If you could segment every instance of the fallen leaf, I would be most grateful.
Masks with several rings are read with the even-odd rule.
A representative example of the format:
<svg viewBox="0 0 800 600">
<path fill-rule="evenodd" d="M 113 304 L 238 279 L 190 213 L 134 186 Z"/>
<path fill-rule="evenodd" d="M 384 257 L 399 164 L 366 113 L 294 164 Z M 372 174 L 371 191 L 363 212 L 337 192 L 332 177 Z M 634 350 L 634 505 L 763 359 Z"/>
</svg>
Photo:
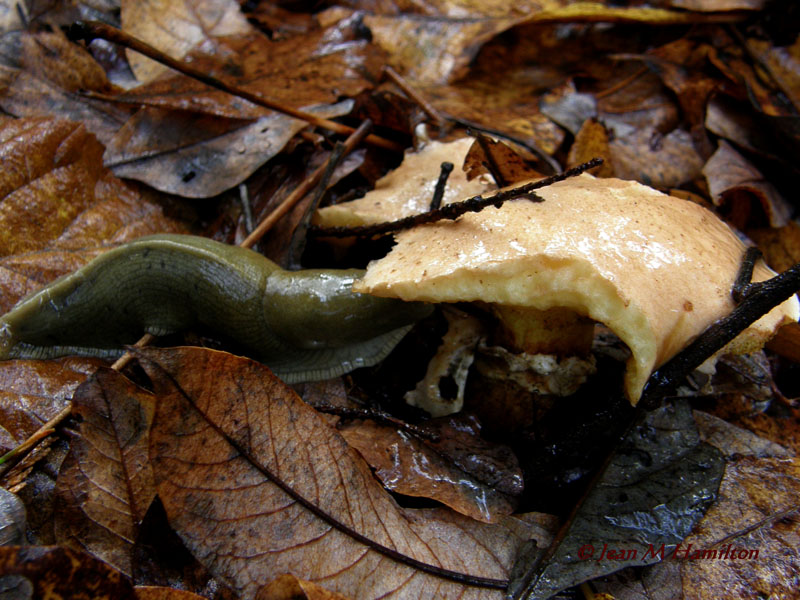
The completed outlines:
<svg viewBox="0 0 800 600">
<path fill-rule="evenodd" d="M 800 462 L 785 449 L 764 441 L 759 442 L 755 435 L 730 425 L 720 427 L 719 420 L 699 415 L 699 428 L 711 442 L 718 445 L 726 457 L 725 474 L 719 488 L 718 499 L 692 533 L 681 544 L 675 564 L 663 563 L 652 568 L 651 577 L 667 581 L 671 578 L 685 596 L 696 598 L 734 597 L 752 599 L 767 597 L 792 597 L 796 591 L 796 583 L 800 575 L 798 556 L 798 512 L 800 508 L 796 499 L 800 493 Z"/>
<path fill-rule="evenodd" d="M 4 488 L 0 488 L 0 546 L 7 546 L 22 545 L 26 543 L 25 535 L 27 523 L 25 506 L 17 496 Z"/>
<path fill-rule="evenodd" d="M 372 86 L 382 66 L 382 56 L 363 36 L 363 30 L 357 19 L 345 19 L 329 27 L 278 41 L 272 41 L 260 33 L 225 38 L 226 53 L 216 55 L 195 51 L 186 57 L 194 68 L 215 76 L 232 85 L 275 102 L 296 108 L 313 105 L 334 103 L 343 97 L 351 97 Z M 175 75 L 162 78 L 117 96 L 118 100 L 167 109 L 182 110 L 236 119 L 256 119 L 272 114 L 269 110 L 240 98 L 210 87 L 183 75 Z"/>
<path fill-rule="evenodd" d="M 350 421 L 339 426 L 338 430 L 348 443 L 359 451 L 387 489 L 409 496 L 430 498 L 474 519 L 488 523 L 497 522 L 514 512 L 517 497 L 522 493 L 522 474 L 510 448 L 491 445 L 484 441 L 464 423 L 435 420 L 426 423 L 426 430 L 437 434 L 439 441 L 433 442 L 418 438 L 390 426 L 380 425 L 370 421 Z"/>
<path fill-rule="evenodd" d="M 476 138 L 463 162 L 463 169 L 469 181 L 481 175 L 491 174 L 494 169 L 502 181 L 496 182 L 500 188 L 511 184 L 544 176 L 524 161 L 523 157 L 502 141 L 495 141 L 483 135 L 483 146 Z"/>
<path fill-rule="evenodd" d="M 69 452 L 59 472 L 56 489 L 57 497 L 55 520 L 56 541 L 61 545 L 82 550 L 111 565 L 129 577 L 133 575 L 133 547 L 139 526 L 155 494 L 151 468 L 148 458 L 148 435 L 154 408 L 154 397 L 111 369 L 100 369 L 77 389 L 73 398 L 73 413 L 82 419 L 78 436 L 72 440 Z"/>
<path fill-rule="evenodd" d="M 325 589 L 311 582 L 305 581 L 289 574 L 285 574 L 278 577 L 272 581 L 259 592 L 256 596 L 257 600 L 348 600 L 345 596 Z"/>
<path fill-rule="evenodd" d="M 701 442 L 687 401 L 677 401 L 640 414 L 560 534 L 539 565 L 511 583 L 508 593 L 516 598 L 546 598 L 568 587 L 629 566 L 655 563 L 674 552 L 715 499 L 718 486 L 724 472 L 724 462 L 718 450 Z"/>
<path fill-rule="evenodd" d="M 234 0 L 187 0 L 176 2 L 165 0 L 122 0 L 121 5 L 122 30 L 154 46 L 172 58 L 181 59 L 193 48 L 201 45 L 206 53 L 224 52 L 224 46 L 215 42 L 217 37 L 250 34 L 252 29 L 241 12 L 239 4 Z M 131 68 L 139 81 L 148 82 L 167 71 L 166 67 L 129 49 L 127 53 Z"/>
<path fill-rule="evenodd" d="M 800 226 L 797 222 L 791 221 L 785 227 L 777 228 L 768 228 L 748 229 L 748 234 L 763 252 L 767 263 L 778 272 L 783 272 L 800 261 Z"/>
<path fill-rule="evenodd" d="M 791 207 L 771 182 L 765 179 L 761 172 L 724 140 L 720 140 L 718 148 L 703 168 L 713 202 L 718 206 L 725 204 L 730 212 L 729 217 L 738 228 L 743 229 L 747 223 L 752 224 L 758 220 L 751 216 L 752 205 L 757 203 L 766 218 L 769 225 L 773 227 L 782 227 L 787 225 L 792 211 Z"/>
<path fill-rule="evenodd" d="M 668 4 L 673 7 L 691 11 L 712 12 L 724 11 L 747 10 L 761 10 L 767 0 L 668 0 Z"/>
<path fill-rule="evenodd" d="M 396 596 L 417 597 L 425 591 L 438 597 L 500 597 L 500 590 L 469 586 L 432 574 L 429 565 L 468 577 L 486 578 L 485 585 L 504 587 L 510 564 L 520 543 L 533 532 L 518 519 L 507 519 L 500 525 L 481 524 L 445 511 L 407 511 L 398 507 L 372 476 L 360 458 L 328 424 L 260 364 L 218 352 L 187 348 L 172 350 L 142 349 L 138 359 L 153 381 L 159 400 L 151 436 L 151 456 L 159 495 L 172 525 L 200 561 L 246 597 L 252 597 L 277 572 L 290 572 L 303 579 L 324 584 L 327 589 L 358 598 Z"/>
<path fill-rule="evenodd" d="M 151 196 L 118 179 L 101 166 L 103 147 L 82 125 L 65 120 L 36 118 L 0 121 L 0 155 L 4 166 L 0 179 L 0 310 L 7 311 L 21 298 L 44 284 L 81 266 L 99 253 L 99 248 L 158 232 L 184 232 L 184 227 L 179 222 L 166 216 L 162 207 Z"/>
<path fill-rule="evenodd" d="M 96 600 L 111 598 L 122 600 L 135 600 L 136 596 L 130 581 L 108 565 L 81 552 L 53 546 L 10 546 L 0 548 L 0 588 L 10 591 L 13 598 L 54 598 Z"/>
<path fill-rule="evenodd" d="M 48 421 L 69 405 L 73 393 L 79 386 L 103 362 L 95 359 L 62 358 L 52 361 L 21 360 L 0 362 L 0 447 L 8 451 L 21 443 Z"/>
<path fill-rule="evenodd" d="M 770 75 L 793 105 L 796 111 L 800 109 L 800 40 L 796 36 L 794 41 L 791 45 L 780 46 L 772 43 L 768 40 L 762 40 L 755 38 L 748 38 L 746 42 L 748 49 L 760 64 L 768 70 Z"/>
<path fill-rule="evenodd" d="M 84 48 L 70 42 L 60 32 L 24 33 L 18 38 L 20 62 L 0 67 L 0 106 L 8 113 L 17 117 L 61 117 L 81 123 L 103 143 L 107 143 L 134 111 L 129 107 L 99 99 L 86 97 L 82 92 L 89 91 L 107 94 L 111 91 L 111 86 L 102 68 Z"/>
<path fill-rule="evenodd" d="M 461 78 L 470 62 L 484 43 L 501 32 L 513 26 L 520 19 L 466 18 L 433 17 L 422 19 L 409 15 L 388 16 L 366 15 L 363 21 L 372 33 L 374 43 L 385 51 L 390 65 L 418 85 L 443 85 Z"/>
<path fill-rule="evenodd" d="M 573 167 L 598 157 L 603 159 L 603 164 L 588 172 L 598 177 L 614 177 L 615 175 L 609 140 L 608 132 L 603 124 L 593 118 L 585 121 L 575 136 L 575 140 L 570 149 L 567 161 L 567 167 Z"/>
<path fill-rule="evenodd" d="M 194 198 L 205 198 L 217 195 L 240 184 L 261 166 L 283 150 L 287 142 L 309 124 L 284 115 L 274 114 L 250 122 L 234 121 L 182 111 L 166 111 L 158 109 L 143 109 L 125 124 L 110 143 L 103 157 L 105 165 L 117 176 L 142 181 L 163 192 Z M 348 114 L 353 102 L 345 101 L 337 104 L 312 107 L 304 107 L 304 111 L 327 119 Z"/>
</svg>

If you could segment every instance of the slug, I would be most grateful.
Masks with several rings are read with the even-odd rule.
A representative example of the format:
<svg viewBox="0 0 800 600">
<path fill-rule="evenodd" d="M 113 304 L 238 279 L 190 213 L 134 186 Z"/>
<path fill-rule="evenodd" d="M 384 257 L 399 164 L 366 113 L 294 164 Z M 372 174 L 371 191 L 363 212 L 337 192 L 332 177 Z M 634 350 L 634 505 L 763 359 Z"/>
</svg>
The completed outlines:
<svg viewBox="0 0 800 600">
<path fill-rule="evenodd" d="M 133 343 L 145 332 L 157 335 L 169 334 L 200 324 L 237 342 L 249 354 L 265 363 L 287 383 L 318 380 L 340 375 L 359 367 L 373 365 L 384 358 L 414 323 L 431 312 L 430 305 L 383 298 L 352 292 L 352 282 L 363 274 L 362 270 L 309 269 L 289 272 L 252 250 L 231 246 L 201 237 L 169 234 L 146 237 L 108 251 L 74 273 L 61 278 L 24 299 L 0 319 L 0 358 L 48 358 L 70 354 L 112 357 L 120 354 L 123 345 Z"/>
</svg>

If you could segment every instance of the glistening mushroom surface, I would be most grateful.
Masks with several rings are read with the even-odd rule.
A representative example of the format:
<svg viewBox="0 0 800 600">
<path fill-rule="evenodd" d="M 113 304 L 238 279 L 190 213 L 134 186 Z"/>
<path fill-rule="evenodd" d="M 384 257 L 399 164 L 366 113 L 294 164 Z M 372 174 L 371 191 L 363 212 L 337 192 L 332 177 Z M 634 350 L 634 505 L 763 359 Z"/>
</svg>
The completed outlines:
<svg viewBox="0 0 800 600">
<path fill-rule="evenodd" d="M 546 202 L 536 203 L 520 199 L 464 216 L 454 222 L 440 222 L 399 233 L 396 247 L 384 258 L 370 264 L 363 279 L 354 284 L 354 290 L 381 296 L 440 303 L 479 301 L 542 310 L 564 306 L 609 326 L 633 352 L 627 366 L 625 385 L 629 399 L 636 404 L 649 374 L 710 325 L 735 307 L 729 295 L 745 248 L 729 227 L 709 211 L 693 203 L 671 197 L 639 183 L 584 175 L 539 190 Z M 748 352 L 761 347 L 779 326 L 798 318 L 798 300 L 794 296 L 747 329 L 726 348 L 727 352 Z M 753 280 L 760 281 L 774 275 L 763 263 L 757 264 Z"/>
</svg>

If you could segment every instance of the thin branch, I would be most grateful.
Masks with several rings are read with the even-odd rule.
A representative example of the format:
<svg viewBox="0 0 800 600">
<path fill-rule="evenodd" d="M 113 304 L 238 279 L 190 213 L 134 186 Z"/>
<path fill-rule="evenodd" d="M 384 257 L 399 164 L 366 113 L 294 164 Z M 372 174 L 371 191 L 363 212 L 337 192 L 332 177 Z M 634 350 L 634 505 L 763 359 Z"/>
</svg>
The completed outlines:
<svg viewBox="0 0 800 600">
<path fill-rule="evenodd" d="M 446 184 L 449 177 L 454 168 L 454 164 L 450 162 L 442 162 L 440 166 L 440 174 L 435 187 L 433 196 L 428 210 L 435 210 L 439 209 L 446 189 Z"/>
<path fill-rule="evenodd" d="M 800 262 L 786 271 L 766 281 L 749 284 L 741 301 L 731 313 L 710 326 L 695 340 L 651 375 L 646 385 L 640 404 L 646 407 L 654 406 L 682 380 L 707 359 L 722 348 L 750 325 L 800 290 Z"/>
<path fill-rule="evenodd" d="M 251 102 L 255 104 L 310 123 L 333 132 L 348 135 L 354 132 L 353 128 L 321 117 L 280 104 L 237 87 L 228 84 L 192 66 L 187 62 L 174 59 L 148 44 L 118 29 L 97 21 L 88 21 L 73 23 L 66 32 L 71 41 L 84 40 L 88 43 L 97 38 L 102 39 L 124 46 L 207 85 Z M 364 140 L 369 144 L 397 152 L 403 152 L 404 147 L 396 143 L 371 134 Z"/>
<path fill-rule="evenodd" d="M 534 191 L 575 176 L 602 164 L 603 160 L 598 157 L 568 170 L 560 174 L 549 177 L 511 189 L 498 192 L 488 197 L 476 196 L 460 202 L 453 203 L 437 209 L 389 222 L 353 227 L 309 227 L 309 233 L 321 237 L 336 237 L 369 236 L 381 235 L 415 227 L 424 224 L 432 223 L 442 220 L 454 220 L 469 212 L 479 212 L 489 206 L 500 207 L 505 201 L 524 196 L 529 196 L 529 200 L 541 202 L 543 199 L 535 195 Z"/>
<path fill-rule="evenodd" d="M 436 122 L 437 126 L 442 127 L 446 120 L 432 105 L 428 102 L 396 71 L 388 65 L 383 67 L 383 73 L 388 78 L 396 85 L 412 100 L 419 105 L 422 110 L 432 119 Z"/>
</svg>

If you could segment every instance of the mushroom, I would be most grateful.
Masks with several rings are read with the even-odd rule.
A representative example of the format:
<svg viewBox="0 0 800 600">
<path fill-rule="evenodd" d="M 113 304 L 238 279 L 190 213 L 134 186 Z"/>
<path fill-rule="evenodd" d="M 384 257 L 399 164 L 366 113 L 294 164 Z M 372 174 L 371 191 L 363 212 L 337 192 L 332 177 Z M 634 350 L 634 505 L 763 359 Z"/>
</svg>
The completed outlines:
<svg viewBox="0 0 800 600">
<path fill-rule="evenodd" d="M 533 353 L 554 343 L 567 327 L 578 345 L 585 345 L 587 327 L 598 321 L 615 333 L 632 351 L 625 373 L 625 390 L 630 403 L 637 404 L 649 375 L 708 327 L 735 308 L 730 293 L 746 248 L 733 231 L 710 211 L 694 203 L 672 197 L 637 182 L 596 178 L 585 174 L 539 190 L 543 203 L 520 199 L 463 216 L 456 221 L 441 221 L 401 232 L 390 254 L 370 264 L 364 277 L 353 285 L 355 291 L 405 300 L 438 303 L 478 302 L 491 306 L 507 333 L 503 337 L 523 352 Z M 749 353 L 761 348 L 781 325 L 798 320 L 798 297 L 793 296 L 745 330 L 719 353 Z M 775 274 L 760 261 L 754 270 L 753 281 L 761 281 Z"/>
</svg>

